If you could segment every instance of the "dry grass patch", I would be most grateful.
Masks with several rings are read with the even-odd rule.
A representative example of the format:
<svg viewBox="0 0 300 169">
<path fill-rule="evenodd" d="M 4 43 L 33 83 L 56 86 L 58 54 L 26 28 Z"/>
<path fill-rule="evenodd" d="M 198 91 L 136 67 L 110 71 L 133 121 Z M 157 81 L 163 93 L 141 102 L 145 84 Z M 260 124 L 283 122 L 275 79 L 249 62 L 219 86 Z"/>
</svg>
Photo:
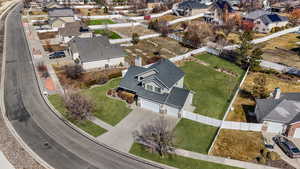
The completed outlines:
<svg viewBox="0 0 300 169">
<path fill-rule="evenodd" d="M 230 158 L 244 161 L 248 161 L 252 162 L 255 161 L 256 157 L 260 156 L 260 150 L 264 148 L 262 136 L 263 135 L 259 132 L 244 131 L 234 130 L 221 129 L 220 133 L 214 145 L 212 152 L 213 155 L 224 157 L 230 157 Z"/>
<path fill-rule="evenodd" d="M 142 26 L 134 26 L 134 27 L 118 28 L 113 28 L 109 29 L 115 32 L 118 32 L 123 35 L 130 37 L 132 37 L 133 32 L 134 33 L 138 33 L 141 36 L 151 34 L 157 33 L 155 31 L 148 29 Z"/>
<path fill-rule="evenodd" d="M 76 10 L 75 8 L 75 13 L 77 13 L 83 16 L 86 16 L 91 15 L 89 16 L 98 15 L 106 15 L 104 12 L 104 10 L 99 8 L 94 8 L 90 9 L 84 8 L 77 8 Z"/>
<path fill-rule="evenodd" d="M 232 121 L 246 122 L 248 120 L 247 119 L 246 115 L 248 111 L 254 111 L 255 102 L 249 95 L 255 83 L 254 79 L 265 74 L 267 83 L 266 87 L 269 93 L 271 93 L 276 87 L 280 87 L 283 93 L 284 92 L 300 92 L 300 82 L 296 81 L 297 77 L 294 81 L 290 80 L 281 78 L 286 76 L 282 75 L 268 74 L 257 72 L 253 73 L 252 71 L 251 73 L 249 73 L 244 83 L 240 92 L 233 105 L 234 110 L 228 113 L 227 120 Z"/>
<path fill-rule="evenodd" d="M 42 33 L 38 33 L 38 36 L 40 40 L 51 39 L 56 37 L 58 33 L 59 32 L 46 32 Z"/>
</svg>

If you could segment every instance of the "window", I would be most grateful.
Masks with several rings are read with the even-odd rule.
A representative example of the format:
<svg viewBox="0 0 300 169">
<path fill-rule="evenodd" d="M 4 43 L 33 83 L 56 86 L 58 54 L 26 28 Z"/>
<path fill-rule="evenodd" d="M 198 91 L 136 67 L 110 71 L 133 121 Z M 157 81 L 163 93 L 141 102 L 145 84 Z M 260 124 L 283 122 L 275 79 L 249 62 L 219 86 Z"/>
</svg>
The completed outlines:
<svg viewBox="0 0 300 169">
<path fill-rule="evenodd" d="M 147 85 L 146 89 L 152 91 L 153 91 L 153 86 L 149 85 Z"/>
<path fill-rule="evenodd" d="M 161 88 L 157 87 L 155 87 L 155 92 L 161 93 Z"/>
</svg>

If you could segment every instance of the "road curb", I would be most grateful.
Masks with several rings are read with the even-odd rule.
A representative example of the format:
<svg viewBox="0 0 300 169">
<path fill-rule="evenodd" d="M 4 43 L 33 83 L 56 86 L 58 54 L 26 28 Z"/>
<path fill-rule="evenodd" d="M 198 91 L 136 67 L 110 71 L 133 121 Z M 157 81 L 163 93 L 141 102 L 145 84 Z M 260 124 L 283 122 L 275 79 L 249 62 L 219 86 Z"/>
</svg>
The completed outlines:
<svg viewBox="0 0 300 169">
<path fill-rule="evenodd" d="M 0 87 L 1 85 L 0 94 L 1 99 L 0 103 L 0 107 L 2 114 L 2 116 L 6 125 L 10 132 L 15 138 L 20 145 L 24 148 L 26 152 L 30 154 L 33 158 L 35 160 L 40 164 L 47 169 L 55 169 L 45 161 L 30 148 L 22 139 L 18 134 L 8 119 L 6 113 L 5 105 L 4 100 L 4 84 L 5 74 L 6 54 L 6 37 L 7 23 L 6 25 L 8 15 L 12 11 L 9 11 L 17 6 L 19 2 L 17 1 L 16 1 L 5 10 L 0 17 L 1 18 L 3 17 L 6 12 L 7 14 L 7 15 L 4 21 L 4 35 L 3 52 L 1 76 L 1 82 Z"/>
</svg>

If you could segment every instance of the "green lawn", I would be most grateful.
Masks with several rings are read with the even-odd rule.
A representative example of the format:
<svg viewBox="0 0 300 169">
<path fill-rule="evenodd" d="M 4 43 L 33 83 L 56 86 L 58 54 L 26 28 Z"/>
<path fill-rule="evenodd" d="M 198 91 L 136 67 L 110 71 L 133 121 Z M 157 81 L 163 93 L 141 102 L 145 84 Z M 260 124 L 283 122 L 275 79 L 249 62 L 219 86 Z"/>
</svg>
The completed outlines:
<svg viewBox="0 0 300 169">
<path fill-rule="evenodd" d="M 99 25 L 110 24 L 114 24 L 117 23 L 109 19 L 98 19 L 96 20 L 88 20 L 87 25 Z"/>
<path fill-rule="evenodd" d="M 97 34 L 102 34 L 100 35 L 106 36 L 110 39 L 118 39 L 123 38 L 121 36 L 114 32 L 107 30 L 95 30 L 94 33 Z"/>
<path fill-rule="evenodd" d="M 181 119 L 179 123 L 176 125 L 175 132 L 175 136 L 176 141 L 175 142 L 175 146 L 179 148 L 184 149 L 191 151 L 207 154 L 207 153 L 214 138 L 217 132 L 218 128 L 212 126 L 206 125 L 199 123 L 186 119 Z"/>
<path fill-rule="evenodd" d="M 85 120 L 81 121 L 71 121 L 72 123 L 86 132 L 95 137 L 99 136 L 104 133 L 106 132 L 106 130 L 97 125 L 92 122 L 88 120 Z M 62 99 L 59 95 L 52 95 L 48 97 L 49 100 L 52 104 L 58 111 L 62 113 L 63 116 L 67 118 L 67 111 L 63 104 Z"/>
<path fill-rule="evenodd" d="M 238 84 L 241 78 L 241 74 L 243 74 L 243 70 L 242 70 L 235 65 L 231 63 L 216 57 L 211 57 L 211 58 L 203 56 L 197 56 L 198 58 L 211 64 L 210 66 L 206 66 L 193 62 L 187 62 L 181 68 L 185 73 L 185 78 L 184 83 L 185 87 L 195 92 L 193 100 L 193 104 L 196 108 L 194 112 L 200 114 L 211 117 L 215 118 L 222 119 L 235 91 L 235 88 Z M 218 65 L 219 67 L 223 67 L 239 74 L 239 77 L 234 77 L 221 72 L 217 72 L 214 68 L 214 64 Z"/>
<path fill-rule="evenodd" d="M 135 143 L 134 143 L 130 150 L 130 153 L 146 159 L 150 160 L 164 164 L 178 168 L 183 169 L 238 169 L 235 167 L 233 167 L 215 163 L 199 160 L 188 158 L 181 156 L 176 156 L 174 155 L 169 157 L 161 158 L 160 157 L 158 154 L 154 154 L 149 152 L 144 149 L 142 145 Z"/>
<path fill-rule="evenodd" d="M 115 125 L 121 120 L 128 115 L 128 114 L 131 110 L 126 105 L 126 103 L 118 100 L 112 99 L 106 96 L 106 92 L 110 89 L 112 88 L 116 88 L 119 84 L 121 79 L 119 78 L 120 79 L 115 79 L 110 81 L 104 85 L 101 86 L 83 90 L 82 93 L 85 94 L 90 97 L 93 101 L 95 105 L 95 109 L 93 113 L 95 116 L 104 121 L 114 126 Z M 53 96 L 49 96 L 49 98 L 51 102 L 62 114 L 66 115 L 66 109 L 63 107 L 62 100 L 59 95 L 51 95 Z"/>
</svg>

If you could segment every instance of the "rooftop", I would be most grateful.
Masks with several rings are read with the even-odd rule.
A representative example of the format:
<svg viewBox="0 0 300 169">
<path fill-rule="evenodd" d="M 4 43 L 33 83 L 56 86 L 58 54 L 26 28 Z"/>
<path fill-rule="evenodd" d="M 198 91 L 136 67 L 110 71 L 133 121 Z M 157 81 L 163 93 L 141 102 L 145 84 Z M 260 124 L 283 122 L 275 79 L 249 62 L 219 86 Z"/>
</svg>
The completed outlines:
<svg viewBox="0 0 300 169">
<path fill-rule="evenodd" d="M 51 8 L 49 9 L 48 10 L 48 15 L 51 17 L 73 17 L 74 15 L 74 13 L 72 9 L 70 8 Z"/>
</svg>

